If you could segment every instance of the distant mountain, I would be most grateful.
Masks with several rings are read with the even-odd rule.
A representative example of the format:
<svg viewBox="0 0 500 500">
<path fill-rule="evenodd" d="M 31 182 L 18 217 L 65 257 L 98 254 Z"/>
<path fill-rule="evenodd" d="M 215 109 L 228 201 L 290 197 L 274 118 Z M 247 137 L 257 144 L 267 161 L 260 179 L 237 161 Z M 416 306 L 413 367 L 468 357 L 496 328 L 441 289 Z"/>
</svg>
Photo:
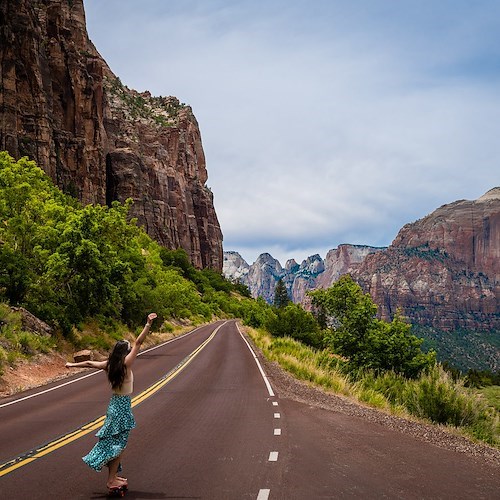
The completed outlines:
<svg viewBox="0 0 500 500">
<path fill-rule="evenodd" d="M 306 258 L 300 265 L 293 259 L 288 260 L 283 268 L 279 261 L 275 259 L 268 253 L 261 254 L 251 266 L 235 251 L 224 252 L 223 267 L 223 274 L 232 281 L 239 281 L 248 286 L 253 297 L 263 297 L 267 302 L 272 303 L 274 298 L 274 293 L 277 281 L 281 278 L 286 286 L 290 297 L 294 302 L 299 303 L 304 302 L 306 291 L 320 287 L 328 287 L 342 275 L 353 269 L 363 261 L 367 255 L 384 250 L 384 248 L 343 244 L 337 248 L 329 251 L 324 261 L 318 254 Z"/>
<path fill-rule="evenodd" d="M 475 201 L 461 200 L 442 206 L 427 216 L 403 227 L 388 249 L 345 244 L 329 251 L 324 261 L 319 255 L 310 256 L 299 265 L 292 258 L 284 267 L 269 254 L 261 254 L 251 266 L 235 252 L 224 252 L 223 272 L 230 279 L 238 279 L 248 286 L 254 297 L 261 296 L 272 303 L 277 280 L 283 278 L 293 302 L 304 302 L 306 291 L 315 288 L 327 288 L 343 274 L 350 273 L 373 298 L 379 309 L 380 316 L 390 320 L 399 308 L 414 326 L 414 331 L 426 339 L 428 346 L 436 349 L 441 356 L 461 368 L 500 369 L 500 187 L 496 187 Z"/>
</svg>

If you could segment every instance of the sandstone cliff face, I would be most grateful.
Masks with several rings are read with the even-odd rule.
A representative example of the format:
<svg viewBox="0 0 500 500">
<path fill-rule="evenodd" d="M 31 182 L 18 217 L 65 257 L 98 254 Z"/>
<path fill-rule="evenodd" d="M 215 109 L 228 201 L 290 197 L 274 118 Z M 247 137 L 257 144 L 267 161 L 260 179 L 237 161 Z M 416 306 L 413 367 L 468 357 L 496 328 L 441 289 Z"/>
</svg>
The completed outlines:
<svg viewBox="0 0 500 500">
<path fill-rule="evenodd" d="M 385 250 L 385 248 L 381 248 L 361 245 L 355 245 L 341 244 L 338 248 L 330 250 L 327 254 L 324 263 L 324 272 L 318 276 L 315 284 L 315 288 L 328 288 L 343 275 L 350 272 L 363 262 L 368 255 Z"/>
<path fill-rule="evenodd" d="M 0 147 L 16 158 L 26 155 L 35 160 L 65 192 L 76 196 L 84 203 L 110 204 L 115 200 L 134 199 L 132 214 L 152 237 L 168 248 L 184 248 L 195 266 L 222 269 L 222 235 L 213 204 L 212 194 L 206 186 L 207 174 L 199 127 L 190 107 L 180 104 L 176 97 L 156 98 L 145 92 L 140 94 L 123 86 L 101 57 L 88 38 L 82 0 L 3 0 L 0 7 Z"/>
<path fill-rule="evenodd" d="M 445 330 L 461 328 L 477 330 L 500 330 L 500 188 L 495 188 L 475 201 L 462 200 L 441 207 L 425 218 L 403 227 L 390 247 L 385 251 L 368 256 L 358 268 L 352 271 L 352 275 L 372 295 L 382 317 L 391 318 L 399 307 L 413 323 Z"/>
</svg>

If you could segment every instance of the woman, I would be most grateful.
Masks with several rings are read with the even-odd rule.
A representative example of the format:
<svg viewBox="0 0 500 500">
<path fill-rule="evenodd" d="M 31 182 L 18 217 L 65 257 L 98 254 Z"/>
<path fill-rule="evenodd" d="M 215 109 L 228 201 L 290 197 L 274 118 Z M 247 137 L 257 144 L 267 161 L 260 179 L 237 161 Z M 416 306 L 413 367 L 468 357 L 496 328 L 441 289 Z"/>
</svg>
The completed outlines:
<svg viewBox="0 0 500 500">
<path fill-rule="evenodd" d="M 156 313 L 150 313 L 145 327 L 132 345 L 127 341 L 117 341 L 107 361 L 86 361 L 75 363 L 66 363 L 67 368 L 89 367 L 105 370 L 113 392 L 107 411 L 103 426 L 96 435 L 100 440 L 82 460 L 94 469 L 99 472 L 104 464 L 109 468 L 107 486 L 109 491 L 126 488 L 128 479 L 117 476 L 118 472 L 121 468 L 121 459 L 122 453 L 127 444 L 129 432 L 136 426 L 135 421 L 131 408 L 131 394 L 133 390 L 133 374 L 131 367 L 138 354 L 140 347 L 149 331 L 153 321 L 157 317 Z"/>
</svg>

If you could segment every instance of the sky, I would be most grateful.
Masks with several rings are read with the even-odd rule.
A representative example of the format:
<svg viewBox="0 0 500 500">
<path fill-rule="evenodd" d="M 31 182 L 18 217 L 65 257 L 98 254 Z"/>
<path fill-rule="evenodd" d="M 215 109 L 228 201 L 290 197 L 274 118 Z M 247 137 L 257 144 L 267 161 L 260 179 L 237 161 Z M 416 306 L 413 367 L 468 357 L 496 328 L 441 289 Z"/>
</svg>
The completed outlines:
<svg viewBox="0 0 500 500">
<path fill-rule="evenodd" d="M 224 250 L 238 251 L 250 265 L 265 251 L 284 264 L 291 257 L 299 263 L 309 255 L 319 254 L 324 258 L 328 250 L 343 243 L 389 246 L 403 225 L 421 218 L 442 205 L 460 199 L 476 199 L 500 183 L 500 1 L 489 0 L 84 0 L 89 36 L 114 73 L 130 88 L 164 96 L 172 95 L 192 107 L 200 127 L 214 203 L 224 237 Z"/>
</svg>

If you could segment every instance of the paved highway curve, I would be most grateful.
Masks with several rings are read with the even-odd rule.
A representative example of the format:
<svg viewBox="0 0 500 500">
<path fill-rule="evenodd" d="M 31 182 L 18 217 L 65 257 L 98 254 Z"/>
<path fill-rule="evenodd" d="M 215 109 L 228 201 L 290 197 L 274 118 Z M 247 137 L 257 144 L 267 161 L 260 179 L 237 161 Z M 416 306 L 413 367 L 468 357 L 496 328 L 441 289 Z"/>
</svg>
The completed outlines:
<svg viewBox="0 0 500 500">
<path fill-rule="evenodd" d="M 375 424 L 293 401 L 275 395 L 253 353 L 234 321 L 220 322 L 199 328 L 185 336 L 143 353 L 134 364 L 135 384 L 134 399 L 137 428 L 132 431 L 124 459 L 124 474 L 129 480 L 128 499 L 250 499 L 403 498 L 500 498 L 499 469 L 468 457 L 435 447 Z M 68 381 L 55 383 L 43 388 L 0 400 L 0 499 L 29 499 L 106 498 L 106 472 L 97 475 L 80 460 L 95 443 L 95 433 L 108 404 L 109 392 L 103 372 L 91 373 L 83 378 L 81 373 Z"/>
</svg>

